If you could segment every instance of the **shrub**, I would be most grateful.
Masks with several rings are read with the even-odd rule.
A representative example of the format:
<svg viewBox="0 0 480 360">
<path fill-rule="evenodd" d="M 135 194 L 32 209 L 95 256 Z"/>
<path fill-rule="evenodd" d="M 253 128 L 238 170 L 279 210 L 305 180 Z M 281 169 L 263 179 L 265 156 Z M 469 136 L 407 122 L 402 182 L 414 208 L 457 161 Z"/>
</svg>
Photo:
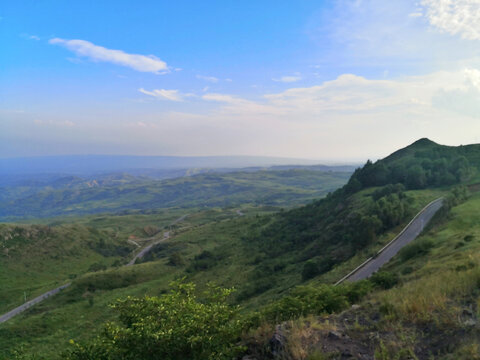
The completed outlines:
<svg viewBox="0 0 480 360">
<path fill-rule="evenodd" d="M 176 252 L 169 256 L 168 262 L 167 264 L 171 266 L 183 266 L 185 263 L 185 261 L 183 257 L 180 253 Z"/>
<path fill-rule="evenodd" d="M 337 312 L 345 309 L 353 303 L 358 301 L 368 293 L 371 289 L 371 283 L 367 281 L 360 281 L 355 283 L 348 283 L 337 286 L 330 285 L 310 286 L 300 286 L 296 288 L 287 296 L 279 300 L 268 305 L 259 312 L 252 316 L 250 320 L 251 326 L 255 326 L 262 322 L 276 323 L 308 315 L 314 315 Z"/>
<path fill-rule="evenodd" d="M 216 256 L 211 252 L 206 250 L 201 253 L 195 257 L 192 263 L 188 268 L 187 271 L 190 272 L 205 270 L 209 269 L 217 265 L 218 260 L 219 260 L 218 256 Z"/>
<path fill-rule="evenodd" d="M 466 242 L 470 242 L 474 240 L 475 239 L 474 235 L 473 235 L 469 234 L 471 235 L 467 235 L 464 237 L 464 241 Z"/>
<path fill-rule="evenodd" d="M 398 275 L 396 274 L 384 271 L 380 271 L 380 272 L 375 273 L 370 277 L 370 281 L 376 286 L 383 289 L 389 289 L 398 284 Z"/>
<path fill-rule="evenodd" d="M 211 359 L 219 360 L 224 359 L 231 359 L 242 349 L 236 345 L 242 328 L 242 323 L 236 317 L 240 308 L 227 305 L 226 299 L 233 290 L 210 286 L 204 294 L 202 301 L 195 296 L 195 286 L 191 283 L 176 282 L 172 284 L 172 290 L 167 294 L 157 297 L 134 298 L 130 297 L 124 300 L 117 301 L 113 308 L 119 312 L 119 323 L 106 323 L 104 329 L 97 338 L 88 343 L 83 344 L 71 341 L 73 348 L 62 357 L 71 360 L 82 360 L 91 359 L 102 360 L 125 359 L 161 359 L 165 360 L 186 359 L 198 360 Z"/>
<path fill-rule="evenodd" d="M 319 274 L 319 269 L 318 265 L 315 261 L 311 260 L 308 260 L 304 265 L 302 272 L 302 278 L 304 281 L 312 278 Z"/>
<path fill-rule="evenodd" d="M 91 265 L 88 270 L 90 272 L 95 272 L 105 270 L 107 269 L 106 265 L 99 263 L 95 263 Z"/>
<path fill-rule="evenodd" d="M 401 261 L 406 261 L 412 258 L 425 255 L 429 253 L 431 249 L 434 245 L 434 242 L 430 239 L 418 239 L 409 244 L 400 250 L 399 254 Z"/>
</svg>

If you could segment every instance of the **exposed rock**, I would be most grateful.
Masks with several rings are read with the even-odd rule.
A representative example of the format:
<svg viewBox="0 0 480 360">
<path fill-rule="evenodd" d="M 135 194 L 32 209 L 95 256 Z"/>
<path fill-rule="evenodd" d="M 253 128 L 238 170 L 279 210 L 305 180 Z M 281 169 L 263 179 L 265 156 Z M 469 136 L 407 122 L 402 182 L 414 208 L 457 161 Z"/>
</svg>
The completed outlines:
<svg viewBox="0 0 480 360">
<path fill-rule="evenodd" d="M 276 358 L 281 357 L 284 352 L 285 352 L 286 344 L 286 338 L 284 334 L 282 332 L 281 326 L 277 324 L 275 331 L 275 332 L 269 342 L 270 350 L 275 359 Z"/>
<path fill-rule="evenodd" d="M 329 331 L 328 336 L 328 338 L 333 339 L 340 339 L 342 336 L 343 335 L 338 332 L 334 331 Z"/>
</svg>

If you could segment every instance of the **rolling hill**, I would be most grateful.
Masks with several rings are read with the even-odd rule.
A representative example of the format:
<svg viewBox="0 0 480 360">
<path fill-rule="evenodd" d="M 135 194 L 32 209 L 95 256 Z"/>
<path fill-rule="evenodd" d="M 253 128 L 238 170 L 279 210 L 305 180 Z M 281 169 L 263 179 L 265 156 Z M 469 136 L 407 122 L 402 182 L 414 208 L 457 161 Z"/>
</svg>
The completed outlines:
<svg viewBox="0 0 480 360">
<path fill-rule="evenodd" d="M 209 281 L 238 289 L 229 301 L 243 307 L 237 321 L 241 321 L 245 331 L 237 336 L 247 347 L 246 353 L 254 359 L 271 358 L 274 350 L 286 359 L 340 358 L 349 355 L 369 359 L 476 359 L 479 347 L 478 312 L 480 275 L 480 223 L 478 217 L 480 202 L 478 190 L 480 145 L 449 147 L 436 144 L 427 139 L 422 139 L 386 158 L 357 169 L 347 183 L 324 198 L 289 210 L 266 214 L 255 213 L 196 222 L 195 214 L 176 229 L 173 239 L 156 246 L 142 262 L 130 268 L 112 268 L 77 276 L 69 289 L 0 327 L 0 348 L 4 357 L 23 346 L 24 353 L 53 358 L 69 347 L 68 341 L 73 338 L 95 349 L 100 345 L 92 342 L 92 331 L 101 334 L 102 322 L 113 319 L 121 330 L 123 320 L 107 305 L 127 296 L 154 296 L 160 304 L 172 280 L 185 277 L 203 291 Z M 336 287 L 331 285 L 391 240 L 423 205 L 441 196 L 445 197 L 445 205 L 419 239 L 410 244 L 370 280 Z M 274 333 L 286 340 L 280 349 L 273 349 L 270 341 Z M 98 232 L 115 226 L 115 216 L 106 221 L 100 219 Z M 94 217 L 88 219 L 89 226 L 95 223 Z M 88 355 L 88 348 L 77 354 Z M 72 359 L 82 358 L 70 353 Z M 130 221 L 141 221 L 141 216 Z"/>
<path fill-rule="evenodd" d="M 17 219 L 92 214 L 98 213 L 172 208 L 215 207 L 237 206 L 244 204 L 282 206 L 298 205 L 323 196 L 346 183 L 353 169 L 343 167 L 338 171 L 323 171 L 299 168 L 268 170 L 260 169 L 222 173 L 207 173 L 164 180 L 155 180 L 151 178 L 133 176 L 129 174 L 111 174 L 89 179 L 72 176 L 49 179 L 43 181 L 37 180 L 37 186 L 21 183 L 17 186 L 6 186 L 0 196 L 0 219 L 12 221 Z"/>
</svg>

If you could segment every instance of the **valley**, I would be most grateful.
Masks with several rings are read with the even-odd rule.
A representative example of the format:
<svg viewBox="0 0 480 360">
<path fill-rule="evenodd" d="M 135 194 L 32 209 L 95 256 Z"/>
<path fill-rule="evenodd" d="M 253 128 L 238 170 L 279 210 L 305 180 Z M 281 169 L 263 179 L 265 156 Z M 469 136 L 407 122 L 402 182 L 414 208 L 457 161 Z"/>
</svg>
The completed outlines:
<svg viewBox="0 0 480 360">
<path fill-rule="evenodd" d="M 223 288 L 236 288 L 228 300 L 229 306 L 240 306 L 238 318 L 244 330 L 236 336 L 246 345 L 242 352 L 258 360 L 272 355 L 269 340 L 279 324 L 282 337 L 288 340 L 281 350 L 287 359 L 313 359 L 323 343 L 333 357 L 345 350 L 339 341 L 324 339 L 331 331 L 352 340 L 348 351 L 364 351 L 366 360 L 383 353 L 387 360 L 400 348 L 420 359 L 430 359 L 422 349 L 428 341 L 441 341 L 440 332 L 418 334 L 423 326 L 449 327 L 452 331 L 448 347 L 434 346 L 436 359 L 468 359 L 462 355 L 474 348 L 478 332 L 476 318 L 480 244 L 479 195 L 474 184 L 479 183 L 480 147 L 457 148 L 442 146 L 426 140 L 421 140 L 379 162 L 366 164 L 335 190 L 325 190 L 326 197 L 312 201 L 300 195 L 289 203 L 285 197 L 274 205 L 243 196 L 244 202 L 222 199 L 223 208 L 214 202 L 207 208 L 185 206 L 149 211 L 145 209 L 113 214 L 108 213 L 38 219 L 39 225 L 1 225 L 2 236 L 9 251 L 2 259 L 2 290 L 2 306 L 4 312 L 20 302 L 24 287 L 31 289 L 31 297 L 64 281 L 71 281 L 70 287 L 0 325 L 0 357 L 18 356 L 51 359 L 63 355 L 75 359 L 71 343 L 87 344 L 93 341 L 92 334 L 100 334 L 107 321 L 122 322 L 115 309 L 108 306 L 122 299 L 161 299 L 169 294 L 172 280 L 195 284 L 198 293 L 208 289 L 212 282 Z M 439 198 L 444 198 L 442 206 L 429 222 L 420 218 L 412 231 L 421 235 L 407 245 L 368 280 L 333 285 L 384 247 L 428 204 Z M 357 346 L 364 338 L 366 331 L 377 334 L 378 338 L 365 348 Z M 360 323 L 353 328 L 334 325 L 338 318 Z M 226 181 L 245 181 L 246 175 L 232 173 Z M 312 174 L 302 172 L 293 179 L 298 183 L 304 175 L 313 184 Z M 151 245 L 149 251 L 132 261 L 141 249 Z M 99 343 L 83 353 L 102 350 Z M 202 178 L 199 186 L 209 183 L 209 178 Z M 43 259 L 28 254 L 37 254 L 43 249 Z M 250 175 L 252 182 L 257 182 L 258 175 Z M 34 268 L 38 277 L 27 275 Z M 18 274 L 15 281 L 7 275 Z"/>
</svg>

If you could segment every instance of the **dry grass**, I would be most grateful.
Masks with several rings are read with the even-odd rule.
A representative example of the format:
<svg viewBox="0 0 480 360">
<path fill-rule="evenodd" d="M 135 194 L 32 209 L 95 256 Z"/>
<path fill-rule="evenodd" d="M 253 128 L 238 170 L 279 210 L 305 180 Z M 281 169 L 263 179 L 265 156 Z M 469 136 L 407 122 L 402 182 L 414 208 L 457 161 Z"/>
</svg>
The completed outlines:
<svg viewBox="0 0 480 360">
<path fill-rule="evenodd" d="M 337 329 L 336 324 L 326 319 L 322 321 L 317 317 L 313 316 L 309 316 L 301 319 L 288 322 L 285 327 L 288 329 L 287 340 L 287 351 L 293 360 L 305 360 L 311 358 L 311 349 L 309 345 L 318 343 L 324 334 L 329 331 L 336 331 Z"/>
<path fill-rule="evenodd" d="M 409 282 L 400 287 L 392 289 L 386 292 L 379 297 L 384 312 L 393 317 L 415 323 L 430 322 L 432 321 L 443 324 L 456 324 L 457 320 L 458 305 L 459 301 L 471 298 L 479 287 L 480 283 L 480 267 L 477 260 L 477 264 L 474 268 L 464 271 L 456 271 L 452 270 L 435 273 L 425 277 L 415 280 Z"/>
</svg>

